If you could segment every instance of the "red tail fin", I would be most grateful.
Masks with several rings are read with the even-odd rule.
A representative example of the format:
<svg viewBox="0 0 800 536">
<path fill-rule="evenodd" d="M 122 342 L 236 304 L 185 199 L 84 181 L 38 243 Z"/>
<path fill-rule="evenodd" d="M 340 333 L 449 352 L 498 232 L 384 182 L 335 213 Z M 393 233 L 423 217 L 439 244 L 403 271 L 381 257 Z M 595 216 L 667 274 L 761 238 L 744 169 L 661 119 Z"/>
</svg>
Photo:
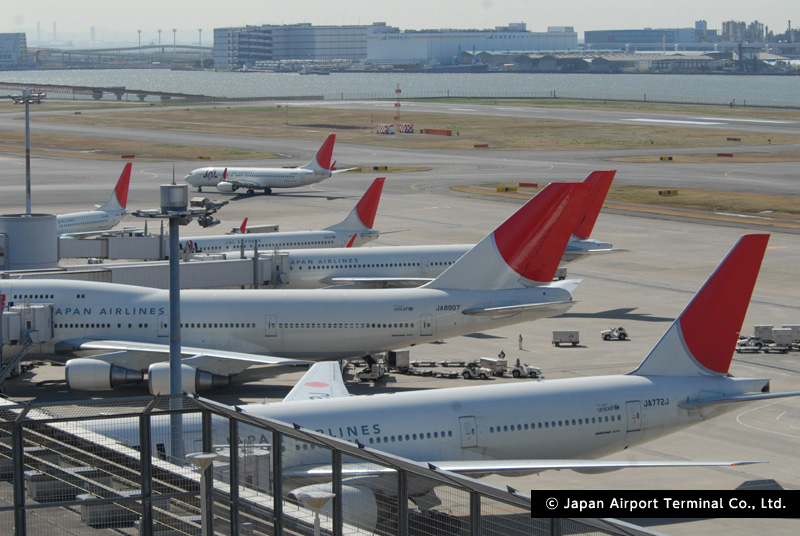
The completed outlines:
<svg viewBox="0 0 800 536">
<path fill-rule="evenodd" d="M 239 229 L 239 231 L 241 234 L 245 234 L 246 232 L 246 228 L 248 220 L 248 218 L 245 218 Z"/>
<path fill-rule="evenodd" d="M 353 245 L 358 235 L 357 234 L 353 234 L 353 235 L 346 245 L 346 246 L 344 247 L 349 248 L 353 247 Z"/>
<path fill-rule="evenodd" d="M 358 203 L 356 209 L 360 221 L 368 228 L 372 228 L 380 199 L 383 187 L 386 177 L 376 178 L 376 179 Z"/>
<path fill-rule="evenodd" d="M 127 200 L 132 167 L 132 163 L 127 163 L 124 168 L 122 173 L 115 188 L 115 194 L 118 202 L 121 208 L 125 209 L 127 205 Z"/>
<path fill-rule="evenodd" d="M 674 376 L 717 375 L 727 374 L 769 239 L 769 235 L 744 235 L 717 268 L 634 373 L 638 375 Z"/>
<path fill-rule="evenodd" d="M 498 250 L 508 266 L 520 275 L 532 281 L 545 282 L 552 281 L 577 220 L 584 211 L 588 201 L 589 188 L 586 184 L 554 183 L 545 188 L 534 197 L 535 202 L 525 210 L 519 210 L 494 231 L 494 235 Z M 535 207 L 542 207 L 535 210 L 530 209 Z"/>
<path fill-rule="evenodd" d="M 573 235 L 581 239 L 589 239 L 616 172 L 615 171 L 593 171 L 584 181 L 585 184 L 589 184 L 591 189 L 589 204 L 587 208 L 586 213 L 573 232 Z"/>
<path fill-rule="evenodd" d="M 323 169 L 328 170 L 331 168 L 331 161 L 335 138 L 335 134 L 330 134 L 325 141 L 316 154 L 315 158 L 318 166 Z"/>
</svg>

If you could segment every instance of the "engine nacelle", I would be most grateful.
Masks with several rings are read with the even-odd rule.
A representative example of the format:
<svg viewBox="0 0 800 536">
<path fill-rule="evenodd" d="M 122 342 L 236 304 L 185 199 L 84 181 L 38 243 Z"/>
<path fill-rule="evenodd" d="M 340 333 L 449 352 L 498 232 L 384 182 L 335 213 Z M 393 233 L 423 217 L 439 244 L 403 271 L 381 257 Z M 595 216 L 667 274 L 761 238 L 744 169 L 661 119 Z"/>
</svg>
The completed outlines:
<svg viewBox="0 0 800 536">
<path fill-rule="evenodd" d="M 77 358 L 66 361 L 65 374 L 67 384 L 70 389 L 93 391 L 109 390 L 119 385 L 144 381 L 142 371 L 129 369 L 102 360 L 89 358 Z"/>
<path fill-rule="evenodd" d="M 230 385 L 230 378 L 226 376 L 217 375 L 197 368 L 191 365 L 181 364 L 181 388 L 183 392 L 190 393 L 195 393 L 215 389 L 227 387 Z M 148 380 L 150 393 L 155 395 L 159 394 L 166 395 L 170 394 L 170 379 L 169 362 L 161 362 L 150 365 L 148 372 Z"/>
<path fill-rule="evenodd" d="M 355 526 L 371 532 L 376 530 L 379 520 L 379 502 L 372 490 L 368 487 L 342 484 L 342 506 L 343 520 L 345 524 Z M 301 506 L 308 507 L 301 498 L 307 494 L 312 495 L 316 492 L 331 492 L 331 484 L 319 484 L 317 485 L 310 485 L 295 489 L 288 494 L 288 500 Z M 328 501 L 319 512 L 332 517 L 332 501 Z"/>
<path fill-rule="evenodd" d="M 229 193 L 236 191 L 238 187 L 231 183 L 226 181 L 222 181 L 216 184 L 217 191 Z"/>
</svg>

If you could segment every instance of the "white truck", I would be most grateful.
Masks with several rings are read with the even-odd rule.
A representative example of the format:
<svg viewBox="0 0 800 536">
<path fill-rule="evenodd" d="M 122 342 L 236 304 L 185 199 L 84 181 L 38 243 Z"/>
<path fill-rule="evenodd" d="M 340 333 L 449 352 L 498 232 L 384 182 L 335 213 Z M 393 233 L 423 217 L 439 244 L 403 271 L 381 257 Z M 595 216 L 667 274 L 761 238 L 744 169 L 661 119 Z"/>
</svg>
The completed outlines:
<svg viewBox="0 0 800 536">
<path fill-rule="evenodd" d="M 575 330 L 556 330 L 552 332 L 552 344 L 559 348 L 561 344 L 570 344 L 573 346 L 577 346 L 579 343 L 579 331 Z"/>
</svg>

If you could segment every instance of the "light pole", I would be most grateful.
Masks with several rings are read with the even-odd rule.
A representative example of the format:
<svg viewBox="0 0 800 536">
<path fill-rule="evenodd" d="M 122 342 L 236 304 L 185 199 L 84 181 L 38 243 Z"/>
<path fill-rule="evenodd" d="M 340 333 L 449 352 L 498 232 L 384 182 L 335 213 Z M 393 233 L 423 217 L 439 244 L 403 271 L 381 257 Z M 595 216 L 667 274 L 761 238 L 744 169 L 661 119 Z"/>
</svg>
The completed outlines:
<svg viewBox="0 0 800 536">
<path fill-rule="evenodd" d="M 140 29 L 136 31 L 138 32 L 138 40 L 139 54 L 141 54 L 141 34 L 142 30 Z"/>
<path fill-rule="evenodd" d="M 202 536 L 213 536 L 213 529 L 212 520 L 213 508 L 210 502 L 209 490 L 208 469 L 218 456 L 216 453 L 199 452 L 186 455 L 186 459 L 199 468 L 201 477 L 200 482 L 201 526 L 201 532 Z"/>
<path fill-rule="evenodd" d="M 26 214 L 31 214 L 31 195 L 30 172 L 30 136 L 29 113 L 29 106 L 31 103 L 38 104 L 46 97 L 46 93 L 35 93 L 28 89 L 23 90 L 22 96 L 16 95 L 10 96 L 15 104 L 25 104 L 25 149 L 26 171 Z"/>
<path fill-rule="evenodd" d="M 172 29 L 173 33 L 173 57 L 176 53 L 176 35 L 177 29 Z"/>
<path fill-rule="evenodd" d="M 335 494 L 323 491 L 309 491 L 299 493 L 298 496 L 315 514 L 314 529 L 314 536 L 320 536 L 321 532 L 320 521 L 320 511 L 331 499 L 335 497 Z"/>
</svg>

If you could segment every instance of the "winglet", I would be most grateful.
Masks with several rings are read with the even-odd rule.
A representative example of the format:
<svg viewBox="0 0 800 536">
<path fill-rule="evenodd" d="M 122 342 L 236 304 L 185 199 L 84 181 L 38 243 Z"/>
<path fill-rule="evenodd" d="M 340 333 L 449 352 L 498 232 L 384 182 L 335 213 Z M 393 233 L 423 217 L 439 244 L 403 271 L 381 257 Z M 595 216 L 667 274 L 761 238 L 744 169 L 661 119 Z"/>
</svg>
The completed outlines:
<svg viewBox="0 0 800 536">
<path fill-rule="evenodd" d="M 472 288 L 497 289 L 530 286 L 537 282 L 551 283 L 571 235 L 588 202 L 589 186 L 581 183 L 552 183 L 545 188 L 432 282 L 427 287 L 432 288 Z"/>
<path fill-rule="evenodd" d="M 646 358 L 633 373 L 637 375 L 673 376 L 724 375 L 728 373 L 735 347 L 751 298 L 769 238 L 767 234 L 744 235 L 713 273 Z"/>
<path fill-rule="evenodd" d="M 615 175 L 616 171 L 593 171 L 583 182 L 589 184 L 591 189 L 589 204 L 585 214 L 573 232 L 573 235 L 581 239 L 589 239 L 594 227 Z"/>
</svg>

